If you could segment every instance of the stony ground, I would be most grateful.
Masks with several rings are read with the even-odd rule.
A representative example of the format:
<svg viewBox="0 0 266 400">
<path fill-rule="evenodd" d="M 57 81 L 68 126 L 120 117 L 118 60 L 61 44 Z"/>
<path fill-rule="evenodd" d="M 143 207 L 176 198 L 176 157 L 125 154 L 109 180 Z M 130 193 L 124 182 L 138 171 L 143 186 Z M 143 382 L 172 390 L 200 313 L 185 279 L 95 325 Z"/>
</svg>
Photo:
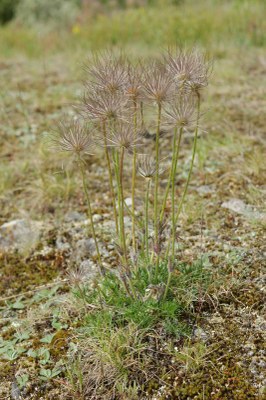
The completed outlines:
<svg viewBox="0 0 266 400">
<path fill-rule="evenodd" d="M 67 375 L 61 373 L 65 357 L 70 346 L 74 346 L 73 333 L 79 323 L 79 313 L 69 295 L 69 271 L 81 263 L 94 274 L 95 249 L 87 231 L 88 222 L 79 178 L 71 164 L 48 152 L 45 145 L 45 132 L 49 131 L 81 92 L 80 70 L 77 59 L 61 55 L 40 60 L 31 60 L 23 58 L 0 60 L 0 78 L 4 83 L 1 93 L 0 158 L 0 284 L 1 290 L 0 399 L 18 399 L 20 395 L 27 399 L 47 399 L 76 398 L 71 390 Z M 243 51 L 221 51 L 217 54 L 212 81 L 204 99 L 204 117 L 195 171 L 188 198 L 180 220 L 179 258 L 187 263 L 202 256 L 220 280 L 219 287 L 202 294 L 202 301 L 198 306 L 198 326 L 191 340 L 184 346 L 172 361 L 167 383 L 162 386 L 158 384 L 158 394 L 146 396 L 154 399 L 223 399 L 238 400 L 264 398 L 266 357 L 264 345 L 266 324 L 264 319 L 265 281 L 265 211 L 263 207 L 266 174 L 265 163 L 265 85 L 266 59 L 262 52 L 253 49 L 253 55 Z M 111 207 L 105 166 L 99 153 L 89 161 L 89 184 L 92 189 L 94 216 L 106 262 L 115 267 L 116 261 L 112 240 Z M 189 163 L 191 138 L 187 137 L 182 151 L 177 191 L 181 193 Z M 165 183 L 162 179 L 162 192 Z M 164 149 L 167 154 L 167 142 Z"/>
</svg>

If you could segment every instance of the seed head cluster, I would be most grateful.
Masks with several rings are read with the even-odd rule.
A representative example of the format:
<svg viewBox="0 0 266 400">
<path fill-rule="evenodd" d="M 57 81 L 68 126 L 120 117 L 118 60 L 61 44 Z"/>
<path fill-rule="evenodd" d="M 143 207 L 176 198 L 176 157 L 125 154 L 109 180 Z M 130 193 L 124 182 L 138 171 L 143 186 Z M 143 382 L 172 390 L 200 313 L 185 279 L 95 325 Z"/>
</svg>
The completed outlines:
<svg viewBox="0 0 266 400">
<path fill-rule="evenodd" d="M 93 153 L 94 147 L 98 147 L 103 150 L 109 181 L 109 188 L 113 206 L 113 214 L 115 222 L 121 269 L 128 271 L 132 262 L 131 251 L 136 255 L 141 247 L 147 261 L 156 260 L 156 269 L 161 255 L 167 258 L 172 250 L 171 265 L 174 264 L 176 232 L 176 223 L 185 198 L 195 158 L 203 87 L 207 86 L 211 70 L 211 64 L 207 57 L 196 49 L 188 50 L 170 49 L 158 59 L 154 60 L 148 64 L 143 61 L 133 63 L 124 55 L 108 52 L 92 57 L 85 69 L 84 92 L 82 98 L 74 107 L 79 117 L 72 120 L 65 118 L 59 123 L 57 131 L 51 137 L 52 146 L 58 151 L 72 154 L 80 160 Z M 191 164 L 180 203 L 176 209 L 175 195 L 176 176 L 179 167 L 178 158 L 183 135 L 188 131 L 195 131 L 192 151 Z M 169 146 L 168 154 L 170 161 L 169 175 L 162 203 L 160 197 L 160 176 L 163 171 L 161 142 L 165 140 L 164 147 Z M 101 274 L 104 271 L 93 221 L 88 189 L 86 185 L 86 163 L 79 163 L 93 232 Z M 137 224 L 140 213 L 136 212 L 135 205 L 136 186 L 140 177 L 145 178 L 146 186 L 142 184 L 143 200 L 143 221 Z M 132 206 L 130 213 L 132 221 L 132 233 L 129 238 L 124 223 L 124 217 L 129 208 L 124 201 L 124 191 L 131 186 Z M 164 222 L 168 216 L 171 223 L 169 244 L 165 250 L 163 236 L 167 226 Z M 170 135 L 171 142 L 162 135 L 166 127 Z M 130 281 L 123 282 L 128 292 L 132 291 Z M 136 232 L 138 225 L 144 227 L 140 236 Z M 131 185 L 128 186 L 129 177 L 128 168 L 129 164 L 131 169 Z M 150 234 L 151 224 L 154 231 Z M 154 214 L 151 218 L 151 208 Z M 132 249 L 128 244 L 132 242 Z M 152 245 L 149 243 L 152 236 Z M 147 140 L 155 137 L 155 140 Z"/>
</svg>

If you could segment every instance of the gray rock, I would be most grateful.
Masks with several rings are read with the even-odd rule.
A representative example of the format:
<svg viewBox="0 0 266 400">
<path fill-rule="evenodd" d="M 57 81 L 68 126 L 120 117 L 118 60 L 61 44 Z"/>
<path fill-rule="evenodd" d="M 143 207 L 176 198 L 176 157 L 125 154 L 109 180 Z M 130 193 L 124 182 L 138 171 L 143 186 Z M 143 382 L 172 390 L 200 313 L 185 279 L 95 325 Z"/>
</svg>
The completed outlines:
<svg viewBox="0 0 266 400">
<path fill-rule="evenodd" d="M 207 333 L 201 328 L 196 328 L 194 331 L 194 336 L 199 339 L 200 339 L 205 342 L 206 341 L 207 341 L 209 337 Z"/>
<path fill-rule="evenodd" d="M 132 205 L 132 198 L 129 197 L 124 200 L 126 205 L 129 207 L 133 206 Z"/>
<path fill-rule="evenodd" d="M 247 204 L 243 201 L 239 199 L 230 199 L 229 201 L 223 202 L 221 206 L 224 208 L 228 209 L 237 213 L 238 214 L 243 215 L 248 218 L 258 220 L 265 220 L 266 218 L 265 214 L 261 213 L 253 208 L 252 206 Z"/>
<path fill-rule="evenodd" d="M 61 251 L 65 251 L 70 249 L 71 247 L 69 243 L 62 237 L 58 237 L 56 240 L 56 248 Z"/>
<path fill-rule="evenodd" d="M 67 222 L 74 222 L 81 221 L 85 219 L 86 219 L 86 218 L 85 214 L 77 212 L 78 211 L 72 211 L 67 213 L 64 219 Z"/>
<path fill-rule="evenodd" d="M 28 251 L 36 247 L 39 241 L 41 233 L 42 223 L 37 221 L 33 221 L 22 219 L 7 222 L 0 227 L 0 251 L 6 252 L 16 250 L 23 252 Z"/>
<path fill-rule="evenodd" d="M 96 247 L 93 238 L 89 238 L 87 239 L 83 238 L 83 239 L 78 240 L 75 247 L 75 253 L 77 258 L 80 259 L 87 257 L 92 256 L 96 254 Z"/>
<path fill-rule="evenodd" d="M 93 217 L 93 222 L 96 223 L 100 222 L 103 218 L 102 215 L 98 214 L 94 214 Z"/>
<path fill-rule="evenodd" d="M 86 279 L 89 280 L 93 278 L 98 274 L 98 270 L 97 266 L 92 260 L 86 259 L 87 260 L 83 260 L 80 265 L 80 269 L 83 270 L 86 276 Z"/>
<path fill-rule="evenodd" d="M 203 185 L 199 187 L 195 190 L 201 195 L 204 195 L 213 193 L 214 192 L 214 188 L 213 185 Z"/>
</svg>

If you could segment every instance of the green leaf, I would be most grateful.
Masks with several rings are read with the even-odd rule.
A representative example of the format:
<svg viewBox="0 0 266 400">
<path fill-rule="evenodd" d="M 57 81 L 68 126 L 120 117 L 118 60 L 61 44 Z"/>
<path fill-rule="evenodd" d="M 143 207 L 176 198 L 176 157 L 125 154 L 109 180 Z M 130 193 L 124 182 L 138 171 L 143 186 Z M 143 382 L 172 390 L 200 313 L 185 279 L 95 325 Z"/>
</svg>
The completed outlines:
<svg viewBox="0 0 266 400">
<path fill-rule="evenodd" d="M 40 340 L 40 342 L 49 344 L 51 343 L 53 338 L 55 334 L 49 334 L 45 336 Z"/>
<path fill-rule="evenodd" d="M 29 375 L 27 374 L 21 374 L 23 375 L 18 375 L 16 379 L 17 379 L 17 383 L 20 389 L 22 389 L 27 383 L 29 379 Z"/>
</svg>

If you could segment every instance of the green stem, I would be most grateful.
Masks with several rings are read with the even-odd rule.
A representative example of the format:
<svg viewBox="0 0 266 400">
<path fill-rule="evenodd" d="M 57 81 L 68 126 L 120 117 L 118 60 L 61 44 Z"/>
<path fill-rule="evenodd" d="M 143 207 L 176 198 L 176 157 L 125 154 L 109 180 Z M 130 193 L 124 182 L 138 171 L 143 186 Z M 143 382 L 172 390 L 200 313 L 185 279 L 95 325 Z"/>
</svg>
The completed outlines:
<svg viewBox="0 0 266 400">
<path fill-rule="evenodd" d="M 147 181 L 146 187 L 145 206 L 145 213 L 144 211 L 145 219 L 145 226 L 144 241 L 145 245 L 144 247 L 146 255 L 147 260 L 148 262 L 149 256 L 149 245 L 148 241 L 149 235 L 148 227 L 149 217 L 148 213 L 149 209 L 149 196 L 151 179 L 148 178 Z"/>
<path fill-rule="evenodd" d="M 168 276 L 166 285 L 163 296 L 163 300 L 165 300 L 167 296 L 168 291 L 170 286 L 172 275 L 171 271 L 168 270 Z"/>
<path fill-rule="evenodd" d="M 116 207 L 115 196 L 113 181 L 112 171 L 109 153 L 107 145 L 107 140 L 106 125 L 104 120 L 103 125 L 104 145 L 105 156 L 106 158 L 108 169 L 109 183 L 111 194 L 112 201 L 113 207 L 114 218 L 115 222 L 116 229 L 116 233 L 118 236 L 118 220 Z"/>
<path fill-rule="evenodd" d="M 141 122 L 141 126 L 143 129 L 145 125 L 144 118 L 144 108 L 143 101 L 141 101 L 140 106 Z"/>
<path fill-rule="evenodd" d="M 136 253 L 136 244 L 135 225 L 135 195 L 136 175 L 136 156 L 137 156 L 136 152 L 136 148 L 134 146 L 133 154 L 133 158 L 132 177 L 132 238 L 133 248 Z M 135 99 L 134 101 L 134 141 L 136 140 L 137 130 L 137 103 Z"/>
<path fill-rule="evenodd" d="M 125 236 L 124 217 L 124 204 L 123 183 L 123 177 L 124 155 L 124 149 L 125 148 L 121 147 L 120 152 L 120 156 L 119 158 L 119 153 L 117 151 L 116 166 L 116 170 L 118 189 L 118 202 L 119 218 L 120 230 L 119 228 L 120 236 L 120 244 L 123 251 L 123 259 L 126 268 L 128 267 L 127 256 L 127 252 Z"/>
<path fill-rule="evenodd" d="M 155 149 L 156 153 L 156 170 L 155 179 L 154 200 L 154 217 L 155 239 L 155 245 L 157 249 L 156 270 L 156 276 L 158 275 L 159 261 L 159 234 L 158 213 L 158 200 L 159 178 L 159 138 L 160 134 L 161 114 L 161 103 L 158 103 L 158 115 L 157 120 L 156 141 Z"/>
<path fill-rule="evenodd" d="M 171 209 L 172 225 L 172 262 L 174 262 L 175 254 L 175 241 L 176 231 L 175 210 L 175 182 L 177 166 L 178 157 L 180 145 L 180 143 L 183 131 L 183 128 L 180 128 L 179 133 L 179 137 L 177 147 L 174 153 L 173 169 L 171 187 L 171 205 L 172 211 Z M 175 131 L 175 135 L 176 137 L 176 133 Z M 175 137 L 175 141 L 176 143 L 176 139 Z"/>
<path fill-rule="evenodd" d="M 192 157 L 190 167 L 185 186 L 180 203 L 179 204 L 176 216 L 175 217 L 175 225 L 177 222 L 184 203 L 188 188 L 190 181 L 195 159 L 197 144 L 198 134 L 198 130 L 200 114 L 200 95 L 201 94 L 197 93 L 198 100 L 197 105 L 197 118 L 195 131 L 193 144 Z"/>
<path fill-rule="evenodd" d="M 180 146 L 183 130 L 179 132 L 179 136 L 177 146 L 176 148 L 176 139 L 177 129 L 176 127 L 174 132 L 173 147 L 173 151 L 171 168 L 168 180 L 164 198 L 162 207 L 160 215 L 160 222 L 164 221 L 163 220 L 167 200 L 171 184 L 174 166 L 176 167 L 178 159 L 179 154 Z M 175 165 L 174 163 L 175 161 Z"/>
<path fill-rule="evenodd" d="M 85 168 L 84 167 L 83 162 L 79 157 L 79 167 L 81 172 L 83 185 L 83 189 L 85 194 L 87 205 L 87 210 L 91 226 L 93 238 L 95 244 L 97 255 L 99 265 L 99 269 L 101 274 L 104 275 L 104 270 L 102 262 L 100 253 L 94 225 L 92 212 L 90 198 L 86 180 Z"/>
</svg>

